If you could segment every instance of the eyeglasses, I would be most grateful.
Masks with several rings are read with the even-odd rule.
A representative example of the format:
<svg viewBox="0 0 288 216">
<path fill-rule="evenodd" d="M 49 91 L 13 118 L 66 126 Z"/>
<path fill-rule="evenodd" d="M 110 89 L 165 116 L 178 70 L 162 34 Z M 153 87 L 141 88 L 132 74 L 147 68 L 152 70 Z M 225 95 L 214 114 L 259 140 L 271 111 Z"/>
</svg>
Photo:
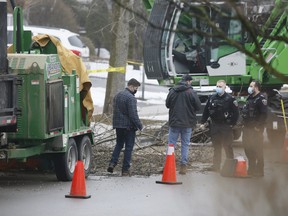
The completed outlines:
<svg viewBox="0 0 288 216">
<path fill-rule="evenodd" d="M 215 87 L 221 88 L 224 86 L 217 86 Z"/>
</svg>

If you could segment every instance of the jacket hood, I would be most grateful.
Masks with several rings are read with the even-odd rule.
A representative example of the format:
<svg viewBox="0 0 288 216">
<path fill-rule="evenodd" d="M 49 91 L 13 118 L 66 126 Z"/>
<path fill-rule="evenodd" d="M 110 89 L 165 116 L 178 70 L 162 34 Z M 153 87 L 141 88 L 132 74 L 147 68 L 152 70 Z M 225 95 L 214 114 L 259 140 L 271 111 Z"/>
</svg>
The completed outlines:
<svg viewBox="0 0 288 216">
<path fill-rule="evenodd" d="M 177 92 L 185 91 L 186 90 L 193 87 L 189 86 L 191 85 L 187 85 L 185 81 L 181 81 L 174 87 L 172 88 Z"/>
</svg>

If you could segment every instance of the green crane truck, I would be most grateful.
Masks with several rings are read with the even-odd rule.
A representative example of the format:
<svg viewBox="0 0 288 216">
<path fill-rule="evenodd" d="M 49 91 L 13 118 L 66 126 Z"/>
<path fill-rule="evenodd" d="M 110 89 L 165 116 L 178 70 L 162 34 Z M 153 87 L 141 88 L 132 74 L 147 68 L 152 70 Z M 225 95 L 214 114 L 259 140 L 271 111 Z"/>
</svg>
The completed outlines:
<svg viewBox="0 0 288 216">
<path fill-rule="evenodd" d="M 272 11 L 268 11 L 269 17 L 265 23 L 251 22 L 262 15 L 254 13 L 250 18 L 247 5 L 250 1 L 217 1 L 213 2 L 201 1 L 191 1 L 143 0 L 145 6 L 150 15 L 145 34 L 144 49 L 144 68 L 148 79 L 157 79 L 160 85 L 173 86 L 185 74 L 190 74 L 194 78 L 193 83 L 194 87 L 198 92 L 201 101 L 205 104 L 217 80 L 224 79 L 231 89 L 232 94 L 244 102 L 248 94 L 246 89 L 253 78 L 261 81 L 263 90 L 267 95 L 270 108 L 266 128 L 269 139 L 275 141 L 277 137 L 281 137 L 283 143 L 285 131 L 279 97 L 275 90 L 279 90 L 288 79 L 288 50 L 287 41 L 288 35 L 287 31 L 288 19 L 287 15 L 288 5 L 287 1 L 276 0 Z M 236 133 L 236 140 L 241 133 Z M 261 28 L 256 29 L 258 23 Z M 258 31 L 263 33 L 258 35 Z"/>
<path fill-rule="evenodd" d="M 37 44 L 31 42 L 31 32 L 24 32 L 21 28 L 21 9 L 16 7 L 14 10 L 14 40 L 16 44 L 14 44 L 15 53 L 7 54 L 7 24 L 7 1 L 0 1 L 1 27 L 1 43 L 0 94 L 0 134 L 1 138 L 0 147 L 0 166 L 7 164 L 11 161 L 15 160 L 23 162 L 27 162 L 31 157 L 38 156 L 45 156 L 53 161 L 55 172 L 59 181 L 71 181 L 77 160 L 82 160 L 84 163 L 85 175 L 88 176 L 91 168 L 92 150 L 92 145 L 94 141 L 93 131 L 89 128 L 89 122 L 87 116 L 87 110 L 82 107 L 83 100 L 82 93 L 79 89 L 79 77 L 75 70 L 71 71 L 64 71 L 58 56 L 56 47 L 50 41 L 45 47 L 41 47 Z"/>
</svg>

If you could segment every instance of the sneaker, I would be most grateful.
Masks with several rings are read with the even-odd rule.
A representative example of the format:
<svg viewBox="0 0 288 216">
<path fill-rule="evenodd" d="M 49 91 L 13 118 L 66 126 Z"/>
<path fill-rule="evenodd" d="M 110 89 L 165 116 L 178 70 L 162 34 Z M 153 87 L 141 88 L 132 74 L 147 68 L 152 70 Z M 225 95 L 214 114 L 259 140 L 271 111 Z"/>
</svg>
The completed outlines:
<svg viewBox="0 0 288 216">
<path fill-rule="evenodd" d="M 112 173 L 113 173 L 114 167 L 116 167 L 111 164 L 110 163 L 108 169 L 107 167 L 107 172 Z"/>
<path fill-rule="evenodd" d="M 130 173 L 130 171 L 128 170 L 124 170 L 122 171 L 122 175 L 123 177 L 127 176 L 131 176 Z"/>
<path fill-rule="evenodd" d="M 180 169 L 179 174 L 184 175 L 186 174 L 187 170 L 187 166 L 183 164 L 180 166 Z"/>
</svg>

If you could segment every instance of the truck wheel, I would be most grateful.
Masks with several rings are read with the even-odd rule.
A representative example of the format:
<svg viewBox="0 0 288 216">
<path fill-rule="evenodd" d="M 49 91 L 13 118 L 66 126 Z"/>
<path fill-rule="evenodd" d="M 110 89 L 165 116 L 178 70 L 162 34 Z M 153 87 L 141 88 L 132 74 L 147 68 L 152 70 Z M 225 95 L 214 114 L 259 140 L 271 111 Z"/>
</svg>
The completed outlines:
<svg viewBox="0 0 288 216">
<path fill-rule="evenodd" d="M 85 173 L 85 177 L 88 177 L 90 173 L 91 168 L 92 152 L 91 141 L 88 136 L 84 136 L 81 140 L 81 142 L 79 146 L 78 147 L 78 154 L 79 152 L 78 158 L 83 161 Z"/>
<path fill-rule="evenodd" d="M 68 144 L 67 149 L 65 153 L 56 154 L 54 160 L 55 172 L 58 180 L 61 181 L 71 181 L 73 177 L 74 172 L 76 163 L 78 159 L 78 152 L 76 143 L 74 139 L 72 138 L 70 138 L 68 142 Z"/>
</svg>

